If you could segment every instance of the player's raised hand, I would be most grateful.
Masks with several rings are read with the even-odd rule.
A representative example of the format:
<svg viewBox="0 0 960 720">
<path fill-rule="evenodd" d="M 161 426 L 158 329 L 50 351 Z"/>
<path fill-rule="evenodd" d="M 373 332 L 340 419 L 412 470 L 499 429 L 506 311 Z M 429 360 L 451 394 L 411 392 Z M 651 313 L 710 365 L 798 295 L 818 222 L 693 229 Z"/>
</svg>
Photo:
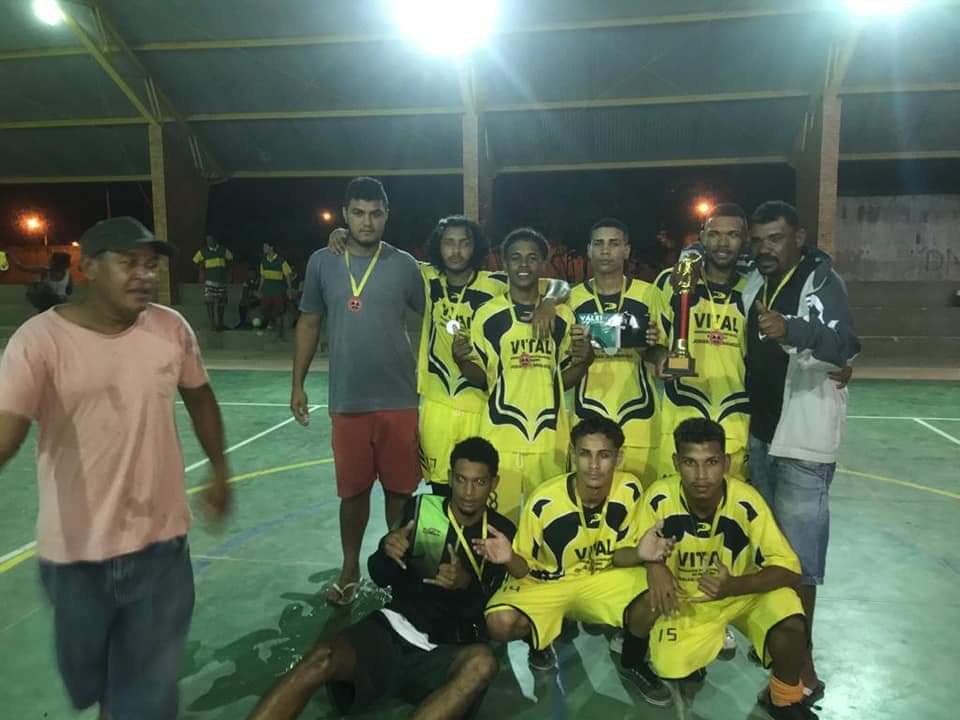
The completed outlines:
<svg viewBox="0 0 960 720">
<path fill-rule="evenodd" d="M 550 298 L 543 298 L 534 310 L 531 319 L 535 335 L 539 339 L 544 340 L 549 339 L 552 335 L 556 318 L 557 300 Z"/>
<path fill-rule="evenodd" d="M 786 338 L 786 321 L 784 316 L 777 311 L 768 309 L 760 299 L 757 299 L 754 306 L 758 314 L 758 330 L 761 335 L 780 342 Z"/>
<path fill-rule="evenodd" d="M 476 553 L 491 563 L 498 565 L 504 565 L 508 563 L 512 560 L 513 556 L 512 544 L 508 537 L 494 527 L 489 527 L 489 537 L 485 538 L 476 538 L 471 542 Z"/>
<path fill-rule="evenodd" d="M 410 520 L 406 525 L 391 532 L 386 535 L 383 541 L 383 548 L 384 554 L 402 568 L 406 571 L 407 567 L 404 559 L 410 547 L 412 534 L 413 534 L 415 524 L 414 520 Z"/>
<path fill-rule="evenodd" d="M 424 578 L 423 583 L 440 587 L 447 590 L 465 589 L 469 584 L 470 580 L 469 575 L 463 566 L 458 556 L 454 547 L 448 544 L 447 547 L 450 560 L 448 563 L 441 563 L 438 568 L 438 572 L 436 578 Z"/>
<path fill-rule="evenodd" d="M 641 562 L 661 562 L 667 558 L 672 551 L 675 544 L 674 538 L 662 536 L 663 520 L 658 520 L 656 524 L 650 528 L 643 534 L 637 547 L 638 556 Z"/>
<path fill-rule="evenodd" d="M 729 596 L 730 584 L 732 577 L 727 567 L 721 561 L 715 561 L 711 568 L 712 573 L 703 575 L 698 582 L 698 587 L 705 596 L 692 599 L 693 602 L 707 602 L 722 599 Z"/>
<path fill-rule="evenodd" d="M 658 345 L 660 341 L 660 332 L 656 321 L 651 319 L 651 320 L 646 331 L 646 346 L 651 347 Z"/>
<path fill-rule="evenodd" d="M 468 359 L 472 353 L 472 345 L 469 334 L 463 332 L 459 332 L 453 336 L 452 345 L 452 353 L 455 361 L 459 363 Z"/>
<path fill-rule="evenodd" d="M 330 232 L 328 239 L 328 249 L 332 255 L 340 256 L 345 252 L 349 238 L 349 231 L 344 228 L 337 228 Z"/>
<path fill-rule="evenodd" d="M 572 362 L 581 365 L 590 365 L 594 358 L 594 352 L 592 344 L 590 341 L 589 330 L 586 326 L 577 324 L 572 326 L 570 331 L 571 343 L 571 348 L 570 352 Z"/>
<path fill-rule="evenodd" d="M 649 588 L 648 593 L 652 610 L 655 615 L 662 615 L 668 617 L 672 617 L 678 614 L 680 610 L 680 600 L 685 597 L 685 593 L 669 568 L 660 563 L 651 563 L 646 566 Z"/>
</svg>

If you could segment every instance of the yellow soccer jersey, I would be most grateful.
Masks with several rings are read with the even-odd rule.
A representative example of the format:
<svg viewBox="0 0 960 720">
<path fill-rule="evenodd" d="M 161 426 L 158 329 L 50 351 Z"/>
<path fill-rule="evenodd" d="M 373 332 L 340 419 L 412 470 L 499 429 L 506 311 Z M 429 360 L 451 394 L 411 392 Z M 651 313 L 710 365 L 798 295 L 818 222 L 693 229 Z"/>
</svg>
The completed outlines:
<svg viewBox="0 0 960 720">
<path fill-rule="evenodd" d="M 756 572 L 767 566 L 779 566 L 800 574 L 799 560 L 777 524 L 770 509 L 757 491 L 745 482 L 727 479 L 724 497 L 713 519 L 706 522 L 691 514 L 684 497 L 680 477 L 676 475 L 657 481 L 646 490 L 639 523 L 647 528 L 660 520 L 664 521 L 663 534 L 678 541 L 666 563 L 690 598 L 703 596 L 697 585 L 701 576 L 707 573 L 714 561 L 721 561 L 735 577 Z"/>
<path fill-rule="evenodd" d="M 664 383 L 664 396 L 661 414 L 661 432 L 670 435 L 679 423 L 690 417 L 705 417 L 723 424 L 731 450 L 746 446 L 749 427 L 749 404 L 745 386 L 746 316 L 742 295 L 746 280 L 741 276 L 731 290 L 699 282 L 691 293 L 689 327 L 690 353 L 695 360 L 697 377 L 682 377 Z M 672 270 L 668 269 L 659 275 L 656 281 L 656 312 L 668 347 L 672 347 L 674 335 L 674 318 L 679 306 L 679 296 L 674 292 L 671 282 Z"/>
<path fill-rule="evenodd" d="M 510 450 L 528 453 L 554 452 L 557 447 L 557 431 L 565 431 L 567 427 L 561 372 L 570 362 L 570 330 L 574 322 L 572 313 L 566 305 L 558 306 L 552 337 L 545 339 L 536 339 L 532 323 L 520 319 L 533 311 L 533 306 L 515 305 L 507 294 L 488 301 L 475 315 L 471 331 L 473 346 L 487 377 L 486 408 L 484 415 L 484 436 L 500 450 Z"/>
<path fill-rule="evenodd" d="M 574 403 L 575 414 L 581 418 L 590 413 L 600 414 L 619 423 L 626 437 L 626 445 L 633 447 L 652 447 L 659 444 L 659 429 L 655 427 L 655 391 L 640 351 L 635 349 L 621 349 L 614 356 L 595 350 L 595 359 L 576 389 Z M 592 280 L 578 285 L 571 290 L 569 302 L 578 324 L 588 324 L 593 319 L 619 312 L 632 313 L 636 318 L 648 314 L 654 318 L 650 305 L 653 301 L 654 286 L 641 280 L 633 279 L 627 281 L 625 292 L 610 296 L 594 296 Z"/>
<path fill-rule="evenodd" d="M 583 527 L 575 495 L 575 473 L 554 477 L 539 486 L 525 503 L 513 545 L 514 552 L 523 557 L 529 565 L 531 577 L 541 580 L 552 580 L 588 574 L 599 571 L 611 566 L 613 553 L 619 548 L 636 547 L 646 528 L 640 519 L 642 508 L 642 489 L 639 480 L 631 474 L 616 471 L 607 501 L 601 508 L 583 509 L 588 528 Z"/>
<path fill-rule="evenodd" d="M 453 336 L 448 332 L 448 324 L 455 320 L 462 332 L 470 332 L 476 311 L 491 299 L 504 294 L 507 287 L 504 276 L 486 271 L 479 271 L 471 282 L 464 288 L 449 288 L 445 275 L 429 264 L 421 264 L 426 300 L 422 324 L 418 357 L 418 392 L 425 399 L 455 406 L 463 412 L 481 412 L 487 395 L 482 390 L 471 385 L 462 375 L 452 355 Z"/>
</svg>

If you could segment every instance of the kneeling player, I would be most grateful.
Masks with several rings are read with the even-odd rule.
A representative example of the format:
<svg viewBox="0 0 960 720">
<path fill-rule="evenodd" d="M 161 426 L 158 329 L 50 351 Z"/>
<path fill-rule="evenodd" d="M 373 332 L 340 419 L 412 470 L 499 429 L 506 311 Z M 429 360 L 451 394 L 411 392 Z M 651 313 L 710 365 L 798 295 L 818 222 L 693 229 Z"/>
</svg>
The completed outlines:
<svg viewBox="0 0 960 720">
<path fill-rule="evenodd" d="M 450 500 L 426 494 L 408 501 L 400 527 L 386 535 L 367 565 L 372 579 L 381 587 L 392 586 L 392 599 L 383 610 L 374 612 L 329 641 L 321 641 L 264 697 L 251 716 L 252 720 L 297 718 L 316 691 L 325 685 L 339 715 L 355 713 L 392 697 L 417 706 L 411 718 L 458 718 L 473 715 L 498 668 L 488 644 L 482 609 L 493 591 L 503 583 L 504 569 L 487 561 L 472 550 L 471 541 L 482 541 L 490 535 L 509 542 L 516 529 L 506 518 L 487 508 L 487 500 L 498 483 L 498 452 L 484 439 L 473 437 L 456 444 L 451 455 L 452 479 Z M 440 562 L 429 569 L 431 556 Z"/>
<path fill-rule="evenodd" d="M 535 669 L 548 669 L 556 663 L 551 643 L 559 635 L 564 618 L 596 624 L 628 628 L 624 654 L 635 624 L 636 600 L 647 588 L 645 573 L 640 566 L 644 561 L 661 559 L 668 553 L 673 542 L 658 535 L 657 528 L 639 524 L 642 489 L 637 477 L 614 470 L 622 458 L 623 432 L 614 421 L 594 414 L 580 421 L 571 431 L 576 471 L 549 480 L 536 489 L 525 505 L 514 546 L 494 537 L 481 544 L 488 561 L 506 565 L 513 577 L 491 599 L 487 607 L 487 624 L 492 638 L 503 641 L 526 639 L 531 647 L 530 665 Z M 653 676 L 658 689 L 642 678 L 641 690 L 664 704 L 669 701 L 669 691 Z"/>
<path fill-rule="evenodd" d="M 653 669 L 661 678 L 678 679 L 701 674 L 702 669 L 716 658 L 722 648 L 725 625 L 732 624 L 750 639 L 766 668 L 772 666 L 766 712 L 776 720 L 815 720 L 816 716 L 802 704 L 803 695 L 800 674 L 806 655 L 808 629 L 796 588 L 800 579 L 800 563 L 759 493 L 745 482 L 724 480 L 730 464 L 723 427 L 710 420 L 697 418 L 682 421 L 674 432 L 674 463 L 679 475 L 654 482 L 645 495 L 640 524 L 663 523 L 663 535 L 676 541 L 672 555 L 663 562 L 647 563 L 649 593 L 640 604 L 637 622 L 648 642 Z"/>
</svg>

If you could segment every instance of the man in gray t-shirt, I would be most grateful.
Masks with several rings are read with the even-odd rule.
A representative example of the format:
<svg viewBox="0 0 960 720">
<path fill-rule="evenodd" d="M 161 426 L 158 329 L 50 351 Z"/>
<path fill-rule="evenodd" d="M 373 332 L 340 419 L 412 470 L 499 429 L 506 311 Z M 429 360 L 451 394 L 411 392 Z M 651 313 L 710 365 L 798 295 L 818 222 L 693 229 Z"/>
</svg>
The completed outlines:
<svg viewBox="0 0 960 720">
<path fill-rule="evenodd" d="M 329 411 L 332 423 L 332 442 L 338 495 L 341 499 L 340 517 L 343 564 L 339 577 L 326 596 L 333 604 L 348 605 L 354 600 L 360 577 L 359 554 L 369 514 L 369 495 L 377 476 L 385 491 L 387 525 L 393 528 L 399 523 L 405 502 L 419 483 L 415 360 L 405 327 L 406 310 L 423 313 L 425 294 L 422 277 L 414 257 L 381 241 L 389 212 L 387 196 L 380 182 L 372 178 L 355 178 L 347 187 L 343 212 L 350 234 L 344 255 L 334 255 L 324 248 L 315 252 L 308 262 L 296 336 L 291 410 L 300 424 L 308 424 L 308 402 L 303 383 L 318 344 L 321 318 L 326 316 L 329 347 Z"/>
</svg>

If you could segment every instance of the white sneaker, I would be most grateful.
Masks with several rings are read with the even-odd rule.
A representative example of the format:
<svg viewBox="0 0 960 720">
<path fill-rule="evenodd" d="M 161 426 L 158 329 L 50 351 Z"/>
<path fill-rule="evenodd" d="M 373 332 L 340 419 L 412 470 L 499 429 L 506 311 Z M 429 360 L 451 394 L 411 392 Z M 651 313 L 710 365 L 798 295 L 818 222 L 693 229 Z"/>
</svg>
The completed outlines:
<svg viewBox="0 0 960 720">
<path fill-rule="evenodd" d="M 623 649 L 624 636 L 623 631 L 619 631 L 609 639 L 609 652 L 619 655 L 622 655 Z"/>
<path fill-rule="evenodd" d="M 736 639 L 730 627 L 729 626 L 725 628 L 723 646 L 719 657 L 724 660 L 729 660 L 736 656 L 737 644 Z"/>
</svg>

